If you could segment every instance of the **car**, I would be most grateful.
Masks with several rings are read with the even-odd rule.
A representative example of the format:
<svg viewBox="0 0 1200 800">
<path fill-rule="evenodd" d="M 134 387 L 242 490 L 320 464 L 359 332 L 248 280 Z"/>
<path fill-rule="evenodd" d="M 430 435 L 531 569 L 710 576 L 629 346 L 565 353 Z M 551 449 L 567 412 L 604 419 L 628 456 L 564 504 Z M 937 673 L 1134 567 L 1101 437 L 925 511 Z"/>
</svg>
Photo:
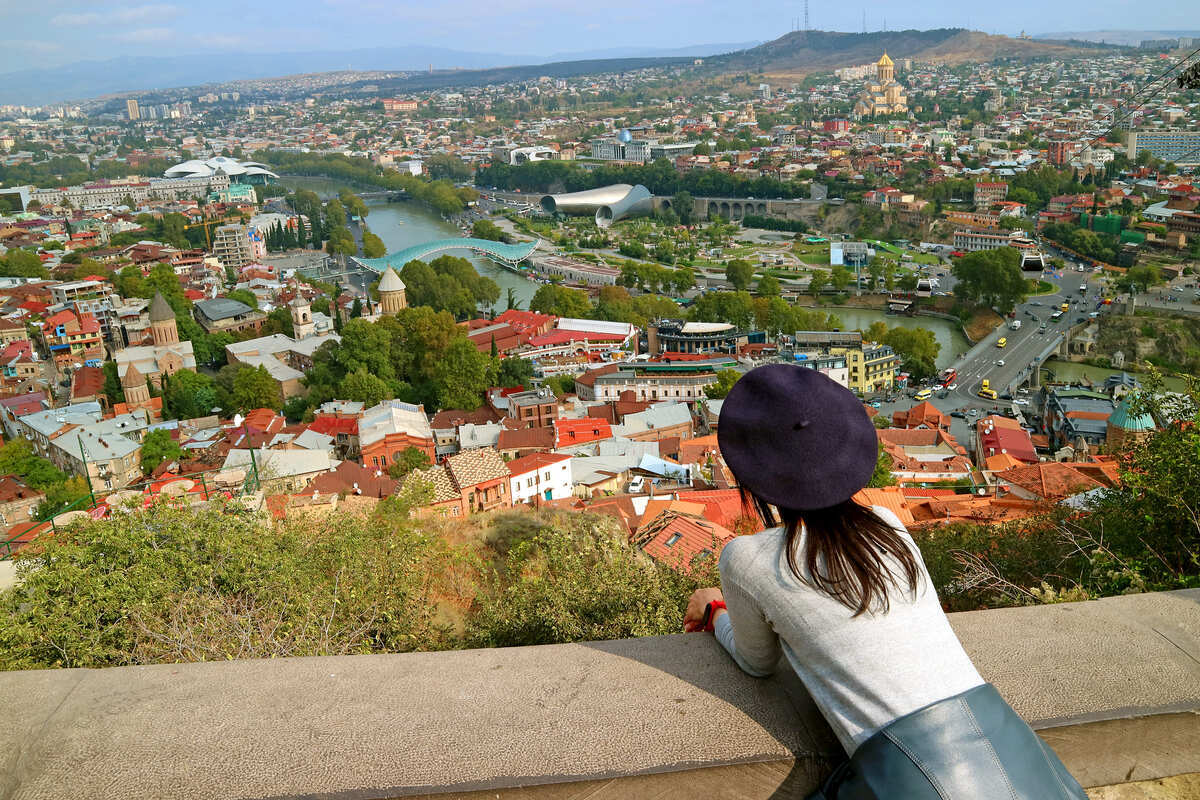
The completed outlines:
<svg viewBox="0 0 1200 800">
<path fill-rule="evenodd" d="M 962 411 L 952 411 L 949 416 L 962 419 L 967 419 L 967 414 Z"/>
<path fill-rule="evenodd" d="M 881 408 L 882 403 L 878 400 L 874 400 L 869 404 L 872 408 L 877 409 Z"/>
<path fill-rule="evenodd" d="M 958 388 L 956 382 L 945 385 L 945 389 L 949 391 L 954 391 Z"/>
<path fill-rule="evenodd" d="M 1007 341 L 1007 337 L 1000 337 L 997 341 L 996 345 L 998 348 L 1002 348 L 1006 347 Z"/>
<path fill-rule="evenodd" d="M 997 366 L 1005 366 L 1005 362 L 1004 359 L 1000 359 L 995 362 L 996 367 Z"/>
<path fill-rule="evenodd" d="M 1035 300 L 1034 301 L 1030 301 L 1029 305 L 1034 306 L 1042 306 L 1043 304 L 1042 302 Z"/>
<path fill-rule="evenodd" d="M 979 413 L 978 409 L 974 408 L 970 408 L 967 412 L 969 416 L 973 417 L 978 415 Z"/>
</svg>

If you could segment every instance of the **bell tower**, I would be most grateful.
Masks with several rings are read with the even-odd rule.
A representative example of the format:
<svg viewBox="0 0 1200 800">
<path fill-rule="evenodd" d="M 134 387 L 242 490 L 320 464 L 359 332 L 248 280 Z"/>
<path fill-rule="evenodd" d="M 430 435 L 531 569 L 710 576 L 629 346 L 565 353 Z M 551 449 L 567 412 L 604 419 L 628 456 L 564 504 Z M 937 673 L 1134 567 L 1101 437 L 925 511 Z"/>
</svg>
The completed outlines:
<svg viewBox="0 0 1200 800">
<path fill-rule="evenodd" d="M 298 294 L 289 304 L 289 308 L 293 325 L 295 340 L 303 339 L 313 335 L 315 329 L 310 304 Z"/>
<path fill-rule="evenodd" d="M 156 292 L 149 308 L 149 317 L 154 345 L 159 346 L 178 344 L 179 340 L 175 313 L 160 292 Z"/>
</svg>

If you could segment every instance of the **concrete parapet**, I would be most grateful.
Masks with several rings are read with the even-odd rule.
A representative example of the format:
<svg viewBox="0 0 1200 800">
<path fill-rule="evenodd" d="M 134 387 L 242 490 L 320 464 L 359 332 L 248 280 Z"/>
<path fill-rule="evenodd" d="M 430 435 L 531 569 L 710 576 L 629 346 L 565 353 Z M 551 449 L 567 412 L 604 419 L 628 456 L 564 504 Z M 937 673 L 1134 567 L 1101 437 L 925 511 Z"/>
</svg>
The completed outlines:
<svg viewBox="0 0 1200 800">
<path fill-rule="evenodd" d="M 432 796 L 543 799 L 571 797 L 772 798 L 803 797 L 839 757 L 838 745 L 795 676 L 786 669 L 766 681 L 746 677 L 708 635 L 693 634 L 607 642 L 486 650 L 0 673 L 0 798 L 283 797 L 374 798 Z M 1085 786 L 1101 786 L 1200 771 L 1200 590 L 1119 597 L 1092 602 L 954 614 L 951 621 L 980 670 L 1056 750 Z"/>
</svg>

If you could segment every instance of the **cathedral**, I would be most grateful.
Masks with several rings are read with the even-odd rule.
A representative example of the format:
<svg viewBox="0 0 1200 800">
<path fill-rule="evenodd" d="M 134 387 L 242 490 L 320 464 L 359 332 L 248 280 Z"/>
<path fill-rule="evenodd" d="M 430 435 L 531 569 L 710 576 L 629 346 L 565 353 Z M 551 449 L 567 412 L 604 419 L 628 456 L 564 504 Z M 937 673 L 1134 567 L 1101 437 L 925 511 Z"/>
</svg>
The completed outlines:
<svg viewBox="0 0 1200 800">
<path fill-rule="evenodd" d="M 860 94 L 854 108 L 854 114 L 859 118 L 885 114 L 907 113 L 908 109 L 905 88 L 895 80 L 895 68 L 894 63 L 885 52 L 876 65 L 877 77 L 875 81 L 868 82 Z"/>
</svg>

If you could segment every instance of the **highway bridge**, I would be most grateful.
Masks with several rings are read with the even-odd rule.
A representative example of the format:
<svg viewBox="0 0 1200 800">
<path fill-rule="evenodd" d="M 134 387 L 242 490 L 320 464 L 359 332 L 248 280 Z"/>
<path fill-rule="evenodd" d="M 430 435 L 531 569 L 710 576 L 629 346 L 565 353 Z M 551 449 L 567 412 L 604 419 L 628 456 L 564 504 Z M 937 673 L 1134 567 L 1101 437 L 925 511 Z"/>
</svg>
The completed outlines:
<svg viewBox="0 0 1200 800">
<path fill-rule="evenodd" d="M 511 244 L 475 238 L 451 238 L 432 241 L 409 247 L 391 254 L 378 258 L 353 257 L 352 260 L 365 268 L 378 274 L 388 267 L 393 267 L 398 271 L 407 263 L 414 260 L 426 260 L 430 257 L 446 252 L 458 250 L 467 250 L 476 255 L 485 257 L 505 267 L 514 268 L 521 262 L 529 258 L 540 244 L 537 240 L 515 244 Z"/>
</svg>

